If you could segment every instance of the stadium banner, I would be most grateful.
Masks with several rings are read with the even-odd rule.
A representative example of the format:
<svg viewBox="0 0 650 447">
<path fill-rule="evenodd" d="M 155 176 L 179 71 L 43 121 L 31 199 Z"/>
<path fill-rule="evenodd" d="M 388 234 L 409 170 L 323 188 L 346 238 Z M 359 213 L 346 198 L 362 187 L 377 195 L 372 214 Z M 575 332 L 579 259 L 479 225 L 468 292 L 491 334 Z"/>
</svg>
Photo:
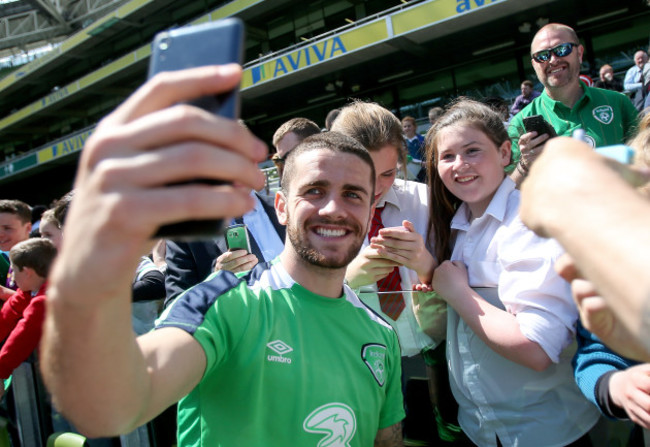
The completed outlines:
<svg viewBox="0 0 650 447">
<path fill-rule="evenodd" d="M 348 31 L 325 38 L 249 68 L 245 70 L 241 86 L 242 90 L 264 82 L 270 81 L 302 70 L 321 63 L 326 62 L 371 45 L 388 38 L 388 30 L 384 19 Z"/>
<path fill-rule="evenodd" d="M 453 18 L 459 15 L 480 9 L 495 3 L 500 3 L 508 0 L 437 0 L 432 2 L 428 2 L 395 14 L 392 17 L 393 31 L 396 36 L 421 28 L 428 27 L 436 23 Z"/>
<path fill-rule="evenodd" d="M 32 168 L 40 164 L 46 163 L 58 158 L 78 152 L 82 149 L 87 139 L 91 134 L 93 129 L 83 131 L 68 138 L 46 147 L 28 155 L 11 161 L 5 162 L 0 168 L 0 179 L 6 178 L 25 170 Z"/>
<path fill-rule="evenodd" d="M 37 163 L 40 164 L 45 163 L 65 156 L 80 151 L 83 147 L 87 138 L 92 134 L 92 129 L 91 129 L 72 136 L 64 140 L 58 142 L 48 147 L 41 149 L 36 152 L 37 158 Z"/>
</svg>

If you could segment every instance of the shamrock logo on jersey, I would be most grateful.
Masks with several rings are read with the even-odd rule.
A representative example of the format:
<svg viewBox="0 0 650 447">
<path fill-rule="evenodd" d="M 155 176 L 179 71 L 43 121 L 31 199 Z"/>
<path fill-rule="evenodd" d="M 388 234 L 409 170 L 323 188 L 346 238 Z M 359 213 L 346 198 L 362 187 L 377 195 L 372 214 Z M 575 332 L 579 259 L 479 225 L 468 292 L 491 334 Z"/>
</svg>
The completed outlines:
<svg viewBox="0 0 650 447">
<path fill-rule="evenodd" d="M 310 413 L 303 423 L 304 430 L 310 433 L 319 433 L 327 435 L 318 442 L 317 447 L 350 447 L 350 441 L 353 437 L 356 431 L 356 418 L 351 408 L 343 403 L 331 403 L 319 407 Z"/>
<path fill-rule="evenodd" d="M 603 105 L 593 109 L 592 113 L 595 119 L 599 121 L 604 124 L 610 124 L 613 120 L 614 114 L 612 107 L 608 105 Z"/>
<path fill-rule="evenodd" d="M 380 386 L 383 386 L 385 382 L 385 370 L 386 348 L 384 345 L 378 344 L 368 344 L 363 346 L 361 354 L 362 359 L 369 369 L 375 379 Z"/>
</svg>

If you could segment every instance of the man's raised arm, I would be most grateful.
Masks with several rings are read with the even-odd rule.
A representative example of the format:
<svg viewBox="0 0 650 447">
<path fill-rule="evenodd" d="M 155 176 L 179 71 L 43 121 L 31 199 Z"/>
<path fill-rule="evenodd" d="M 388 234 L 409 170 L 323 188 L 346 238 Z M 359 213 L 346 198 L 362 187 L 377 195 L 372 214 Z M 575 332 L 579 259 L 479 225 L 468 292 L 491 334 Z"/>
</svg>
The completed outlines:
<svg viewBox="0 0 650 447">
<path fill-rule="evenodd" d="M 155 242 L 151 238 L 159 226 L 181 220 L 240 216 L 254 206 L 248 191 L 262 187 L 264 179 L 256 164 L 266 156 L 266 146 L 234 121 L 218 117 L 195 107 L 175 104 L 196 97 L 230 90 L 240 82 L 241 68 L 235 65 L 206 67 L 162 74 L 149 81 L 100 123 L 82 151 L 75 183 L 76 192 L 66 222 L 63 245 L 50 277 L 47 315 L 42 346 L 42 373 L 57 407 L 84 433 L 91 436 L 103 436 L 126 432 L 150 419 L 187 393 L 199 382 L 205 367 L 205 354 L 191 336 L 180 329 L 168 328 L 146 335 L 137 341 L 131 327 L 131 283 L 140 255 L 149 251 Z M 194 178 L 218 179 L 237 183 L 216 186 L 200 185 L 166 186 Z"/>
</svg>

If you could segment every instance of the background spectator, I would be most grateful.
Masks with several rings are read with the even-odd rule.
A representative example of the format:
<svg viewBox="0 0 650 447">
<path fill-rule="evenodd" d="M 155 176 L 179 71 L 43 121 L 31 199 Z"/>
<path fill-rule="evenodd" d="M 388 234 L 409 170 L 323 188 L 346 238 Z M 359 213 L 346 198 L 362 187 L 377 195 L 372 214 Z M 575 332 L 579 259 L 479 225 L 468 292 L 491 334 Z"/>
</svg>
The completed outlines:
<svg viewBox="0 0 650 447">
<path fill-rule="evenodd" d="M 599 79 L 595 82 L 594 87 L 617 91 L 618 92 L 623 92 L 623 85 L 621 81 L 616 78 L 615 79 L 613 67 L 611 65 L 605 64 L 600 69 L 600 75 Z"/>
<path fill-rule="evenodd" d="M 624 90 L 630 95 L 633 105 L 639 111 L 643 110 L 644 104 L 643 79 L 643 70 L 648 60 L 648 56 L 647 52 L 643 50 L 640 50 L 635 53 L 633 59 L 635 64 L 627 70 L 624 80 Z"/>
<path fill-rule="evenodd" d="M 434 125 L 438 118 L 444 113 L 444 109 L 441 107 L 433 107 L 429 109 L 428 114 L 429 124 Z"/>
<path fill-rule="evenodd" d="M 29 205 L 19 200 L 0 200 L 0 249 L 7 254 L 14 245 L 29 238 L 32 226 L 31 221 L 32 214 Z M 0 300 L 5 300 L 10 297 L 17 288 L 13 279 L 11 267 L 8 267 L 5 271 L 4 280 L 0 286 Z M 3 253 L 2 256 L 7 256 Z"/>
<path fill-rule="evenodd" d="M 510 110 L 510 115 L 513 116 L 520 112 L 523 108 L 529 104 L 536 98 L 541 94 L 534 90 L 533 83 L 529 80 L 524 80 L 521 84 L 520 88 L 521 94 L 516 97 L 514 102 Z"/>
<path fill-rule="evenodd" d="M 299 117 L 293 118 L 282 124 L 276 131 L 273 136 L 272 143 L 277 152 L 272 156 L 272 160 L 276 167 L 281 180 L 282 175 L 284 160 L 288 153 L 304 139 L 312 135 L 319 134 L 321 130 L 316 123 L 308 119 Z"/>
<path fill-rule="evenodd" d="M 49 240 L 38 238 L 32 238 L 15 244 L 10 251 L 10 256 L 14 279 L 18 287 L 17 291 L 7 300 L 0 310 L 0 340 L 4 342 L 0 351 L 0 380 L 0 396 L 4 391 L 4 382 L 20 364 L 26 360 L 37 347 L 41 338 L 43 323 L 45 318 L 46 282 L 49 271 L 57 252 L 56 247 Z"/>
<path fill-rule="evenodd" d="M 415 118 L 407 116 L 402 119 L 402 126 L 405 137 L 406 137 L 407 151 L 413 160 L 421 161 L 424 157 L 423 149 L 424 137 L 417 132 L 417 124 Z"/>
<path fill-rule="evenodd" d="M 517 167 L 511 175 L 516 184 L 520 184 L 538 155 L 542 152 L 549 135 L 526 131 L 523 122 L 524 118 L 533 115 L 540 115 L 549 122 L 559 136 L 570 136 L 574 130 L 581 128 L 586 132 L 585 137 L 593 147 L 621 144 L 631 136 L 636 126 L 638 113 L 627 97 L 621 93 L 586 86 L 580 79 L 580 68 L 583 58 L 584 48 L 579 42 L 578 36 L 572 28 L 562 24 L 553 23 L 545 26 L 536 33 L 531 44 L 531 55 L 532 63 L 538 78 L 545 87 L 543 93 L 521 112 L 511 119 L 508 131 L 512 142 L 513 160 Z M 512 165 L 508 169 L 516 167 Z"/>
</svg>

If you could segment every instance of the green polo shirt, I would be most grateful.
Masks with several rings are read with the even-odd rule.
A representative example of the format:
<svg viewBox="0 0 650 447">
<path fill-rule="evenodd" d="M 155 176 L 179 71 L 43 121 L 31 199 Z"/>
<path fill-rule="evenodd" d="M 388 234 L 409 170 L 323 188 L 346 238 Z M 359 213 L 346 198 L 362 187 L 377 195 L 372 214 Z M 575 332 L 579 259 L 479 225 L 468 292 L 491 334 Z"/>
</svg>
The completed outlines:
<svg viewBox="0 0 650 447">
<path fill-rule="evenodd" d="M 619 144 L 623 143 L 633 135 L 637 123 L 638 113 L 627 96 L 618 92 L 590 87 L 581 82 L 584 93 L 572 108 L 550 98 L 545 89 L 542 94 L 516 115 L 512 118 L 508 130 L 509 135 L 512 141 L 513 163 L 509 167 L 511 171 L 519 160 L 520 152 L 518 145 L 519 137 L 526 132 L 523 125 L 523 117 L 535 115 L 542 115 L 553 127 L 559 136 L 571 136 L 574 130 L 581 128 L 585 130 L 587 138 L 592 147 L 599 147 Z"/>
</svg>

